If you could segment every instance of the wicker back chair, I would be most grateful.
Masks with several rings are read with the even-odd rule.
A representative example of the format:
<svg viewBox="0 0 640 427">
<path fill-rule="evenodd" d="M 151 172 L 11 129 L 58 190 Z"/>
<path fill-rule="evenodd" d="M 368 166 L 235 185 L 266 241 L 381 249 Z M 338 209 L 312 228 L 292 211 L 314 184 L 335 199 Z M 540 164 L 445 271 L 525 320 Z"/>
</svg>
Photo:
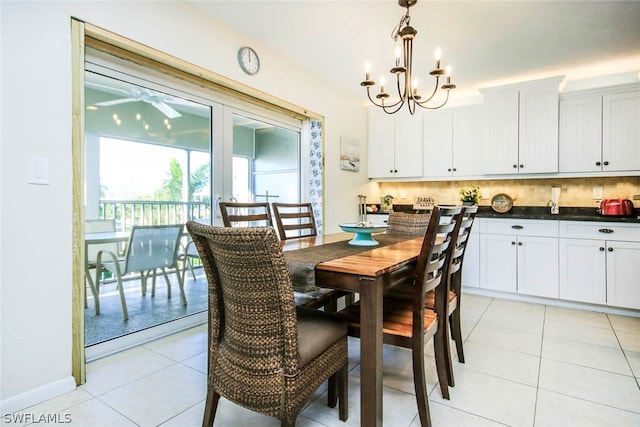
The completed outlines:
<svg viewBox="0 0 640 427">
<path fill-rule="evenodd" d="M 424 236 L 427 230 L 428 224 L 429 224 L 430 214 L 417 214 L 398 212 L 392 212 L 389 214 L 388 223 L 389 226 L 386 232 L 389 234 L 397 234 L 419 236 Z"/>
<path fill-rule="evenodd" d="M 435 359 L 441 391 L 444 398 L 449 398 L 447 379 L 447 363 L 448 351 L 446 346 L 447 290 L 446 286 L 450 257 L 454 246 L 462 211 L 461 207 L 447 210 L 447 215 L 452 215 L 450 221 L 445 221 L 440 208 L 434 207 L 417 261 L 415 276 L 406 288 L 409 295 L 401 293 L 395 295 L 386 292 L 383 302 L 383 337 L 385 343 L 411 349 L 412 353 L 414 386 L 420 421 L 423 427 L 430 427 L 431 423 L 428 402 L 424 360 L 424 344 L 433 338 Z M 360 304 L 353 304 L 338 313 L 348 321 L 350 335 L 360 337 Z M 425 295 L 431 291 L 435 292 L 435 307 L 431 309 L 425 308 Z"/>
<path fill-rule="evenodd" d="M 342 421 L 347 420 L 347 330 L 345 322 L 330 314 L 318 310 L 295 306 L 292 285 L 284 256 L 274 229 L 270 227 L 239 228 L 213 227 L 189 221 L 186 226 L 199 252 L 209 284 L 209 308 L 208 387 L 203 426 L 212 426 L 220 396 L 252 411 L 279 418 L 282 426 L 293 426 L 300 410 L 311 395 L 325 380 L 329 379 L 329 406 L 334 407 L 339 399 L 339 416 Z"/>
</svg>

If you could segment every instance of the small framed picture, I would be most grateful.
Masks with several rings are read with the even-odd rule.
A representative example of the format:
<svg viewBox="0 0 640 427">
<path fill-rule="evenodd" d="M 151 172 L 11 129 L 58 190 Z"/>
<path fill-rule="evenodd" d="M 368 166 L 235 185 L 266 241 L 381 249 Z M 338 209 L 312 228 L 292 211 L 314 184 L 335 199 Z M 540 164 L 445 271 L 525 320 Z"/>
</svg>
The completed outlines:
<svg viewBox="0 0 640 427">
<path fill-rule="evenodd" d="M 359 172 L 360 168 L 360 145 L 357 139 L 345 136 L 341 136 L 340 153 L 340 168 L 343 170 L 355 172 Z"/>
</svg>

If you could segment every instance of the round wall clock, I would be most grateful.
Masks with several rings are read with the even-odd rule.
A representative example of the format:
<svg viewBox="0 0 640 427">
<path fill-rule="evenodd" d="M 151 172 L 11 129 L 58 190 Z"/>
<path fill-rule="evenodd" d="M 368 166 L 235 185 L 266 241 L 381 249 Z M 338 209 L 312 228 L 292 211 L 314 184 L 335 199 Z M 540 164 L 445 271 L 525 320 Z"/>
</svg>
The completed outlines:
<svg viewBox="0 0 640 427">
<path fill-rule="evenodd" d="M 259 58 L 254 49 L 244 46 L 246 47 L 241 47 L 238 51 L 238 61 L 241 68 L 244 72 L 250 75 L 254 75 L 259 71 L 260 67 L 260 62 Z"/>
</svg>

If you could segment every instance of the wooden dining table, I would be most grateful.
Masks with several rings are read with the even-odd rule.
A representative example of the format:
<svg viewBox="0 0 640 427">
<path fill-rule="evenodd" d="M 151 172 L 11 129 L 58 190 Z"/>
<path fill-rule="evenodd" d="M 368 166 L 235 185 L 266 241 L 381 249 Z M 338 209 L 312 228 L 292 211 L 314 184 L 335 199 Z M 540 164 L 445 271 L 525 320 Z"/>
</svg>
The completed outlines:
<svg viewBox="0 0 640 427">
<path fill-rule="evenodd" d="M 367 427 L 382 426 L 383 420 L 383 396 L 382 373 L 383 341 L 383 293 L 388 289 L 400 283 L 415 273 L 415 267 L 424 237 L 417 237 L 380 247 L 363 247 L 361 252 L 320 262 L 315 265 L 315 280 L 316 286 L 354 292 L 360 294 L 361 313 L 360 362 L 361 404 L 360 424 Z M 350 239 L 353 235 L 346 233 L 331 234 L 282 241 L 282 247 L 285 252 L 318 246 Z"/>
</svg>

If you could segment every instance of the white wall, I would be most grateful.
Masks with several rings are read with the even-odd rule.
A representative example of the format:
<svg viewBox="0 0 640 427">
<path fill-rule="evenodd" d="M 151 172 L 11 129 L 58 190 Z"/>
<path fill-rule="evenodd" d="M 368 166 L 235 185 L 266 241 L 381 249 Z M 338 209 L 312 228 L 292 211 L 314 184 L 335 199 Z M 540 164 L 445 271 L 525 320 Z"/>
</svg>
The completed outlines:
<svg viewBox="0 0 640 427">
<path fill-rule="evenodd" d="M 1 0 L 0 5 L 1 61 L 0 199 L 2 210 L 0 221 L 0 401 L 0 412 L 14 411 L 72 389 L 71 370 L 71 272 L 72 268 L 71 143 L 71 63 L 70 20 L 73 16 L 307 108 L 325 116 L 325 192 L 326 232 L 337 231 L 339 222 L 355 219 L 357 194 L 373 188 L 366 178 L 366 111 L 363 100 L 345 96 L 319 80 L 285 62 L 258 42 L 236 33 L 205 17 L 190 5 L 179 2 L 12 2 Z M 339 146 L 341 134 L 361 140 L 362 160 L 360 174 L 339 171 Z M 254 46 L 260 52 L 262 69 L 257 76 L 247 76 L 239 70 L 236 60 L 237 48 L 246 44 Z M 31 185 L 27 183 L 27 163 L 29 158 L 44 158 L 49 160 L 49 185 Z"/>
</svg>

